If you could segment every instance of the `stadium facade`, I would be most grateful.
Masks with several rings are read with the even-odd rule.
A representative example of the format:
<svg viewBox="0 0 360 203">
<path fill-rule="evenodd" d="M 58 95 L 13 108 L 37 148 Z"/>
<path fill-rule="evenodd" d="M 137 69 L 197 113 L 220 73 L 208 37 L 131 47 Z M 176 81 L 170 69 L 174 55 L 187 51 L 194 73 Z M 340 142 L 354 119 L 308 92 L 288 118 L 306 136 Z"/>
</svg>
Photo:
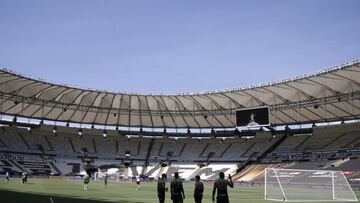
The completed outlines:
<svg viewBox="0 0 360 203">
<path fill-rule="evenodd" d="M 1 113 L 24 117 L 58 121 L 104 125 L 146 128 L 235 128 L 235 110 L 243 108 L 261 106 L 271 106 L 272 125 L 297 124 L 337 120 L 356 119 L 359 114 L 359 61 L 354 62 L 325 70 L 315 74 L 302 76 L 271 83 L 243 88 L 221 91 L 171 95 L 146 95 L 123 93 L 116 93 L 96 90 L 76 88 L 65 85 L 56 84 L 23 76 L 4 69 L 0 70 Z"/>
<path fill-rule="evenodd" d="M 243 88 L 220 91 L 166 95 L 120 93 L 80 88 L 57 84 L 21 75 L 6 69 L 0 70 L 0 110 L 1 114 L 0 145 L 0 172 L 9 171 L 15 174 L 24 171 L 38 175 L 47 175 L 76 176 L 85 170 L 102 171 L 112 168 L 117 168 L 117 180 L 130 179 L 140 173 L 153 180 L 163 173 L 170 175 L 179 171 L 183 179 L 190 180 L 196 175 L 200 175 L 203 179 L 212 180 L 221 172 L 233 174 L 235 180 L 253 184 L 264 184 L 264 168 L 289 168 L 340 170 L 344 172 L 355 188 L 360 189 L 360 126 L 359 122 L 360 110 L 360 62 L 355 61 L 317 73 L 271 83 Z M 270 106 L 271 126 L 259 128 L 236 128 L 235 110 L 260 106 Z"/>
</svg>

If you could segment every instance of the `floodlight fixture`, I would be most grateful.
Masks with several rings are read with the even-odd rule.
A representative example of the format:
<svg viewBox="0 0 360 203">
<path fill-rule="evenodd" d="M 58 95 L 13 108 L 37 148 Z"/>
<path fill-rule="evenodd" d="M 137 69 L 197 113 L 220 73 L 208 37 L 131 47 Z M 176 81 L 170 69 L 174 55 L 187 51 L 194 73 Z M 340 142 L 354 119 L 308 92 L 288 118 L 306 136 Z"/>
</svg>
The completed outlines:
<svg viewBox="0 0 360 203">
<path fill-rule="evenodd" d="M 55 134 L 56 136 L 57 132 L 57 126 L 53 126 L 53 134 Z"/>
<path fill-rule="evenodd" d="M 81 138 L 83 132 L 81 128 L 78 130 L 78 134 Z"/>
</svg>

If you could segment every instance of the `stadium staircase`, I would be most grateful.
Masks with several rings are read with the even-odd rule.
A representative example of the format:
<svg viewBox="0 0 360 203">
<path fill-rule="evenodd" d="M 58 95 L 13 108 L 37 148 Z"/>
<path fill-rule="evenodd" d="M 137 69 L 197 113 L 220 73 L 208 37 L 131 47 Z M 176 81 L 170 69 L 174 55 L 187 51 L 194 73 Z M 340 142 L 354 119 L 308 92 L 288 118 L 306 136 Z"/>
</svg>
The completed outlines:
<svg viewBox="0 0 360 203">
<path fill-rule="evenodd" d="M 8 147 L 2 139 L 0 137 L 0 147 Z"/>
<path fill-rule="evenodd" d="M 202 167 L 198 166 L 194 171 L 188 178 L 188 180 L 194 179 L 197 174 L 198 176 L 198 174 L 202 169 Z"/>
<path fill-rule="evenodd" d="M 187 143 L 184 143 L 179 153 L 179 156 L 180 158 L 185 150 Z"/>
<path fill-rule="evenodd" d="M 239 168 L 237 170 L 236 175 L 235 173 L 232 177 L 232 180 L 237 180 L 245 173 L 246 173 L 252 169 L 252 167 L 247 167 L 248 164 L 246 163 L 242 164 L 244 165 L 239 166 Z"/>
<path fill-rule="evenodd" d="M 161 165 L 155 165 L 154 167 L 149 170 L 150 171 L 145 170 L 143 174 L 147 175 L 148 176 L 152 176 L 159 168 L 160 170 Z"/>
<path fill-rule="evenodd" d="M 161 144 L 159 148 L 158 154 L 156 155 L 160 156 L 164 145 L 164 142 L 161 142 Z"/>
<path fill-rule="evenodd" d="M 20 172 L 22 172 L 18 170 L 11 164 L 6 160 L 0 160 L 0 167 L 2 170 L 3 171 L 7 171 L 13 173 Z"/>
<path fill-rule="evenodd" d="M 203 157 L 203 155 L 210 144 L 208 142 L 201 152 L 199 156 L 199 157 Z"/>
<path fill-rule="evenodd" d="M 57 172 L 57 174 L 62 175 L 62 173 L 58 168 L 53 162 L 49 162 L 50 166 L 50 168 L 51 166 L 53 170 Z"/>
<path fill-rule="evenodd" d="M 327 164 L 328 165 L 324 166 L 324 169 L 335 167 L 338 167 L 347 162 L 351 159 L 348 158 L 346 159 L 344 159 L 336 160 Z"/>
<path fill-rule="evenodd" d="M 255 143 L 251 143 L 251 145 L 242 153 L 240 157 L 244 157 L 246 153 L 247 154 L 250 150 L 256 143 L 254 142 Z"/>
<path fill-rule="evenodd" d="M 93 149 L 94 147 L 94 153 L 97 153 L 96 142 L 95 144 L 95 139 L 92 139 Z"/>
<path fill-rule="evenodd" d="M 69 142 L 74 153 L 76 152 L 76 150 L 72 141 L 70 137 L 68 137 Z"/>
<path fill-rule="evenodd" d="M 354 144 L 354 143 L 358 143 L 356 142 L 360 141 L 360 137 L 357 138 L 348 142 L 345 146 L 348 147 Z M 359 144 L 356 146 L 352 146 L 354 147 L 358 147 L 359 145 Z"/>
<path fill-rule="evenodd" d="M 234 175 L 232 177 L 233 180 L 243 181 L 247 181 L 264 180 L 264 170 L 269 167 L 272 168 L 277 168 L 281 167 L 281 164 L 250 164 L 243 168 L 243 170 L 239 171 Z"/>
<path fill-rule="evenodd" d="M 149 165 L 149 161 L 151 154 L 152 149 L 154 144 L 154 138 L 152 138 L 150 142 L 147 150 L 146 159 L 144 165 L 143 169 L 144 168 L 145 168 Z"/>
<path fill-rule="evenodd" d="M 273 151 L 285 141 L 288 135 L 279 135 L 282 137 L 279 139 L 267 149 L 260 155 L 259 159 L 261 159 L 265 157 L 266 157 L 266 155 L 271 153 Z"/>
<path fill-rule="evenodd" d="M 48 136 L 44 136 L 44 138 L 50 149 L 50 151 L 54 151 L 54 149 L 52 145 L 47 137 Z"/>
<path fill-rule="evenodd" d="M 13 160 L 8 160 L 11 164 L 17 168 L 22 172 L 25 171 L 29 173 L 31 171 L 29 171 L 19 164 L 17 163 Z"/>
<path fill-rule="evenodd" d="M 210 160 L 213 156 L 214 158 L 216 153 L 214 152 L 209 152 L 207 156 L 206 163 L 206 165 L 209 165 L 210 164 Z"/>
<path fill-rule="evenodd" d="M 21 133 L 17 133 L 19 134 L 19 136 L 25 145 L 28 149 L 31 149 L 31 147 L 27 141 L 25 139 Z"/>
<path fill-rule="evenodd" d="M 308 136 L 308 137 L 304 139 L 301 143 L 297 144 L 299 145 L 295 147 L 295 151 L 299 151 L 297 150 L 301 149 L 302 145 L 304 145 L 305 144 L 307 140 L 311 138 L 311 136 Z"/>
<path fill-rule="evenodd" d="M 233 144 L 234 143 L 232 143 L 228 144 L 228 145 L 225 149 L 220 155 L 219 158 L 222 158 L 224 155 L 229 149 Z"/>
<path fill-rule="evenodd" d="M 129 167 L 125 167 L 124 170 L 124 180 L 128 180 L 129 176 Z"/>
<path fill-rule="evenodd" d="M 61 172 L 52 161 L 49 162 L 50 168 L 51 172 L 52 171 L 56 171 L 55 172 L 60 175 L 62 174 Z M 41 146 L 43 145 L 39 145 L 39 149 L 41 152 L 40 158 L 44 159 L 45 160 L 47 156 L 47 154 L 45 152 L 43 147 Z M 53 170 L 51 170 L 52 167 Z M 49 146 L 51 147 L 50 144 Z"/>
<path fill-rule="evenodd" d="M 137 156 L 139 156 L 141 151 L 141 143 L 139 140 L 137 148 Z"/>
<path fill-rule="evenodd" d="M 146 167 L 142 167 L 141 174 L 145 174 L 145 173 L 147 170 L 147 165 Z"/>
<path fill-rule="evenodd" d="M 247 160 L 241 164 L 238 165 L 238 168 L 235 175 L 233 176 L 234 180 L 236 180 L 243 176 L 243 174 L 248 172 L 248 170 L 251 170 L 250 164 L 254 163 L 250 161 L 251 155 L 248 160 Z M 273 151 L 285 140 L 286 140 L 287 136 L 283 136 L 268 148 L 257 158 L 261 159 L 264 158 L 267 154 L 272 152 Z M 242 155 L 242 156 L 246 154 L 255 144 L 254 142 Z M 247 170 L 245 171 L 242 170 Z"/>
<path fill-rule="evenodd" d="M 332 140 L 321 148 L 325 149 L 328 148 L 330 146 L 338 140 L 346 135 L 346 133 L 341 133 L 343 134 L 339 136 Z"/>
<path fill-rule="evenodd" d="M 161 166 L 161 167 L 157 175 L 156 174 L 156 178 L 158 178 L 162 175 L 166 168 L 168 168 L 168 166 Z"/>
<path fill-rule="evenodd" d="M 115 144 L 116 149 L 115 147 L 116 151 L 117 155 L 119 152 L 119 143 L 118 142 L 120 141 L 116 141 Z"/>
</svg>

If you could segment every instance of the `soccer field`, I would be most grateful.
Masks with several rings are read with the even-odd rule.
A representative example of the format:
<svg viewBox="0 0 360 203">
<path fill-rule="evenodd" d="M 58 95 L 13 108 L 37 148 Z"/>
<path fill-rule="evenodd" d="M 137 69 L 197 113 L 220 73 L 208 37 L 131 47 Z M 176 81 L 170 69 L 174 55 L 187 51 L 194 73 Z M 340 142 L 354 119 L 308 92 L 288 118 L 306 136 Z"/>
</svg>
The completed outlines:
<svg viewBox="0 0 360 203">
<path fill-rule="evenodd" d="M 156 185 L 155 183 L 142 183 L 142 188 L 138 191 L 135 183 L 109 183 L 108 187 L 105 189 L 101 181 L 97 182 L 91 181 L 87 192 L 83 188 L 82 180 L 58 180 L 36 179 L 29 179 L 28 184 L 22 184 L 20 179 L 11 179 L 10 183 L 7 183 L 4 179 L 0 179 L 0 202 L 5 203 L 19 202 L 24 203 L 30 202 L 43 203 L 66 203 L 70 202 L 81 203 L 121 202 L 126 203 L 153 203 L 157 202 Z M 233 189 L 229 189 L 230 202 L 251 203 L 271 202 L 263 200 L 263 189 L 254 187 L 248 187 L 237 186 Z M 186 197 L 185 202 L 194 202 L 192 197 L 193 187 L 193 183 L 186 183 L 184 186 Z M 205 185 L 205 189 L 203 202 L 208 203 L 212 202 L 211 199 L 212 185 Z M 166 202 L 171 203 L 169 192 L 166 195 Z M 357 192 L 358 199 L 360 197 L 360 193 Z"/>
</svg>

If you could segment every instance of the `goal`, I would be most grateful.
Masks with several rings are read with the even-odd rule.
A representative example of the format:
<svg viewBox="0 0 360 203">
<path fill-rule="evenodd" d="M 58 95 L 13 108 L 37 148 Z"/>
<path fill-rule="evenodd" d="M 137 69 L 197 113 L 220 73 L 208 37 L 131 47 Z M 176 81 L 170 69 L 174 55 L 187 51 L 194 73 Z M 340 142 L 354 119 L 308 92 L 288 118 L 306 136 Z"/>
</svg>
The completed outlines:
<svg viewBox="0 0 360 203">
<path fill-rule="evenodd" d="M 264 196 L 265 200 L 284 201 L 296 201 L 300 202 L 311 201 L 358 201 L 356 196 L 342 171 L 311 170 L 284 169 L 266 168 L 265 171 L 265 192 Z"/>
<path fill-rule="evenodd" d="M 119 182 L 120 180 L 120 174 L 118 173 L 114 173 L 112 174 L 108 174 L 108 181 L 111 182 Z M 104 180 L 104 176 L 105 174 L 101 172 L 95 172 L 94 175 L 94 181 L 102 181 Z"/>
</svg>

